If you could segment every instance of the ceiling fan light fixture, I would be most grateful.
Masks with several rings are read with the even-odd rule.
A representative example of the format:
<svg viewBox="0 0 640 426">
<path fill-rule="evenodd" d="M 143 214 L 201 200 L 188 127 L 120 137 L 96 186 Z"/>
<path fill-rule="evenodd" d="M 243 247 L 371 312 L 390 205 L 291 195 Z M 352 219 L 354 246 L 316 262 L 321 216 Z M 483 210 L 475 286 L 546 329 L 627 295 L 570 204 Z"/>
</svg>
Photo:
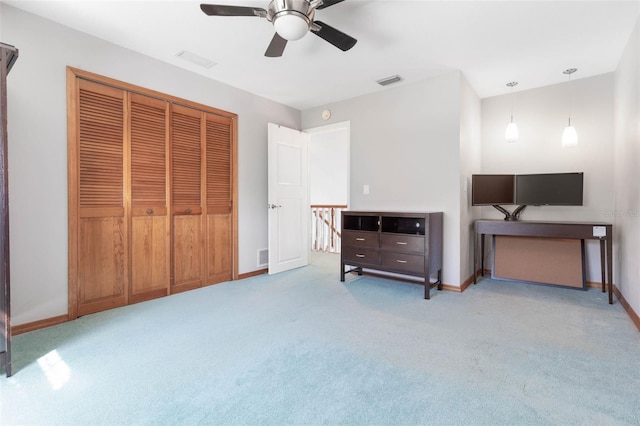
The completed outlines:
<svg viewBox="0 0 640 426">
<path fill-rule="evenodd" d="M 309 31 L 311 22 L 307 16 L 297 11 L 282 11 L 274 17 L 273 24 L 276 32 L 283 38 L 289 41 L 292 41 L 300 39 Z"/>
</svg>

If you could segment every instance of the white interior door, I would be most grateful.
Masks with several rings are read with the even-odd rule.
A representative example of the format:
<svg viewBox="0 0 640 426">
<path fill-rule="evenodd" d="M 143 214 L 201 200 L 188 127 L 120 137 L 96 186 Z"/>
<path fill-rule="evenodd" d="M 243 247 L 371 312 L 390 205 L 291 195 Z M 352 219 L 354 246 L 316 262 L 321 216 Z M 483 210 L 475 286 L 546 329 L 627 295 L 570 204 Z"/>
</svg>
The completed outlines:
<svg viewBox="0 0 640 426">
<path fill-rule="evenodd" d="M 272 274 L 307 265 L 309 257 L 309 234 L 310 212 L 308 185 L 308 135 L 302 132 L 268 123 L 268 201 L 269 219 L 269 258 L 268 273 Z"/>
</svg>

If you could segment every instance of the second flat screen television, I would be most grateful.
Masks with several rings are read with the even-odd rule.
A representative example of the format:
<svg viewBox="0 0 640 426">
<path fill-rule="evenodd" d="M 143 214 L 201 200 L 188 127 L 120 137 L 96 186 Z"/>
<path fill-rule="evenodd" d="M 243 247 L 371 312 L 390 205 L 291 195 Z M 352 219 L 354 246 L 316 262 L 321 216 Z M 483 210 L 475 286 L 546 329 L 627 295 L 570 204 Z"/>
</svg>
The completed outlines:
<svg viewBox="0 0 640 426">
<path fill-rule="evenodd" d="M 515 203 L 521 205 L 529 205 L 533 206 L 540 205 L 579 206 L 583 205 L 583 173 L 561 173 L 518 175 L 515 176 L 516 191 L 515 189 Z"/>
</svg>

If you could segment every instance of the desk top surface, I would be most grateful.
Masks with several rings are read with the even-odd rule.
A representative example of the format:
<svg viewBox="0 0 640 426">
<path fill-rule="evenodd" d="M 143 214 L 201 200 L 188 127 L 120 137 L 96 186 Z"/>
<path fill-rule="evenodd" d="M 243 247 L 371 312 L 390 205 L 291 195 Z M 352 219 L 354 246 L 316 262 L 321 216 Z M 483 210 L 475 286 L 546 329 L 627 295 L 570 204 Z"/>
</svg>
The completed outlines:
<svg viewBox="0 0 640 426">
<path fill-rule="evenodd" d="M 487 220 L 482 219 L 475 222 L 476 234 L 485 234 L 519 236 L 548 237 L 609 240 L 610 242 L 612 238 L 612 224 L 599 222 L 578 222 L 546 221 L 521 221 Z"/>
<path fill-rule="evenodd" d="M 480 222 L 487 223 L 500 223 L 518 225 L 518 224 L 531 225 L 563 225 L 596 226 L 614 226 L 610 223 L 602 222 L 589 222 L 567 221 L 527 221 L 523 220 L 513 221 L 509 221 L 502 219 L 477 219 L 476 223 Z"/>
</svg>

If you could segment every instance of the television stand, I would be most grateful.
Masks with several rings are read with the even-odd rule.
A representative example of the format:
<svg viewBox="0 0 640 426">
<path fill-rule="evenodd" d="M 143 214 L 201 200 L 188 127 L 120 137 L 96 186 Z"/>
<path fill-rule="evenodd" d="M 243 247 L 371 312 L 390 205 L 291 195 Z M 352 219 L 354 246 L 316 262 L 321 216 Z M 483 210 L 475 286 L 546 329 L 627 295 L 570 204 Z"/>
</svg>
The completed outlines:
<svg viewBox="0 0 640 426">
<path fill-rule="evenodd" d="M 513 212 L 510 212 L 501 206 L 499 205 L 493 205 L 494 209 L 495 208 L 503 214 L 505 215 L 504 221 L 517 221 L 519 220 L 519 216 L 524 210 L 527 206 L 528 205 L 521 205 L 516 208 Z"/>
<path fill-rule="evenodd" d="M 430 289 L 435 286 L 442 291 L 443 212 L 388 212 L 342 211 L 342 225 L 340 281 L 345 282 L 345 273 L 356 272 L 361 276 L 364 269 L 381 271 L 414 277 L 422 278 L 424 286 L 424 299 L 430 299 Z M 437 275 L 436 281 L 433 285 L 430 280 L 432 275 Z M 348 266 L 349 270 L 344 269 Z"/>
</svg>

